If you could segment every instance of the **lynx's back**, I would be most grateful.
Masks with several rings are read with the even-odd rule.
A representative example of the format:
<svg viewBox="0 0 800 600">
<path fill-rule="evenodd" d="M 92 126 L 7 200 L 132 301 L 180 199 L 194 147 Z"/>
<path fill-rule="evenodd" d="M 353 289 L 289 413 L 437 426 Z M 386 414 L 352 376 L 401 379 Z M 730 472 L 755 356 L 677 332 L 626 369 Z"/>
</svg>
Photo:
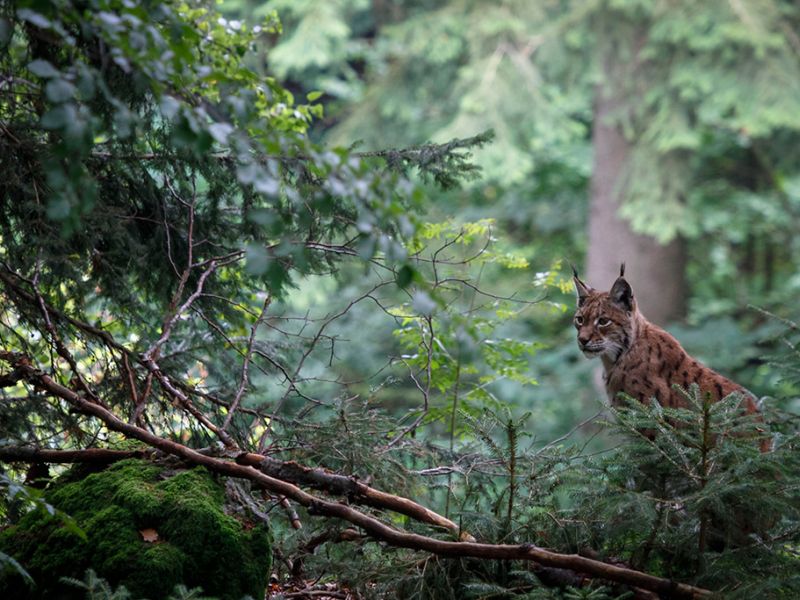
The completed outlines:
<svg viewBox="0 0 800 600">
<path fill-rule="evenodd" d="M 688 407 L 687 401 L 671 384 L 679 384 L 685 389 L 695 382 L 703 393 L 711 392 L 714 403 L 736 391 L 742 392 L 746 414 L 758 412 L 753 395 L 742 387 L 703 365 L 687 354 L 673 336 L 647 320 L 639 310 L 630 285 L 624 278 L 624 264 L 620 275 L 609 292 L 599 292 L 583 283 L 575 270 L 574 281 L 578 295 L 578 307 L 574 319 L 579 347 L 587 358 L 600 357 L 603 364 L 606 394 L 613 405 L 619 403 L 619 394 L 623 392 L 645 404 L 653 397 L 663 406 L 674 408 Z"/>
</svg>

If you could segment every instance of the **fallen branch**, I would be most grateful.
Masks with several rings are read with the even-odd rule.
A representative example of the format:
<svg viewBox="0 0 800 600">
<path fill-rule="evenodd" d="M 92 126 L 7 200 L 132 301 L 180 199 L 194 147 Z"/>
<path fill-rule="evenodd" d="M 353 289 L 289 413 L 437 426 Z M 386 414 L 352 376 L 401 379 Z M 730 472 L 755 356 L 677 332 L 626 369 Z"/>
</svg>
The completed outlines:
<svg viewBox="0 0 800 600">
<path fill-rule="evenodd" d="M 395 529 L 375 518 L 364 514 L 346 505 L 323 500 L 305 492 L 293 484 L 271 477 L 252 467 L 210 457 L 175 442 L 164 439 L 125 422 L 98 404 L 93 403 L 54 381 L 49 375 L 33 367 L 24 355 L 0 350 L 0 359 L 9 363 L 13 369 L 21 369 L 28 380 L 72 405 L 75 410 L 98 418 L 110 429 L 139 440 L 155 448 L 205 467 L 221 475 L 248 479 L 257 482 L 272 493 L 286 496 L 306 508 L 309 514 L 343 519 L 363 529 L 367 534 L 392 546 L 413 549 L 447 557 L 469 557 L 499 560 L 527 560 L 549 567 L 567 569 L 601 579 L 623 583 L 654 592 L 669 598 L 692 600 L 710 595 L 711 591 L 576 555 L 558 554 L 529 544 L 517 545 L 497 545 L 468 542 L 446 541 Z"/>
<path fill-rule="evenodd" d="M 323 490 L 335 495 L 346 496 L 351 503 L 364 504 L 390 510 L 413 518 L 426 524 L 445 528 L 455 532 L 459 532 L 459 527 L 452 521 L 408 499 L 377 490 L 359 482 L 354 478 L 336 474 L 323 468 L 309 468 L 292 461 L 283 461 L 253 453 L 241 453 L 234 458 L 238 464 L 256 467 L 263 473 L 277 479 L 290 482 L 296 485 Z M 470 535 L 468 541 L 476 541 Z"/>
<path fill-rule="evenodd" d="M 347 528 L 342 530 L 327 530 L 311 539 L 300 547 L 301 555 L 292 561 L 290 571 L 293 578 L 298 579 L 302 576 L 305 560 L 305 555 L 314 554 L 318 547 L 326 543 L 331 543 L 335 544 L 343 542 L 362 541 L 366 536 L 354 528 Z"/>
<path fill-rule="evenodd" d="M 46 463 L 56 464 L 81 462 L 97 464 L 110 464 L 117 461 L 132 458 L 142 458 L 148 453 L 143 450 L 124 451 L 105 449 L 63 450 L 45 450 L 24 446 L 0 446 L 0 461 L 7 462 Z"/>
</svg>

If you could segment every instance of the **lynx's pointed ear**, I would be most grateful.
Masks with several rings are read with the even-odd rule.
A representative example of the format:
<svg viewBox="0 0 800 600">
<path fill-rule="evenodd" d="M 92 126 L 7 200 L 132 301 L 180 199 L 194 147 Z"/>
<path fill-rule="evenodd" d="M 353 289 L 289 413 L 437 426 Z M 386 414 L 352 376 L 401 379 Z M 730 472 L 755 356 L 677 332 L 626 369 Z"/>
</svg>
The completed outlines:
<svg viewBox="0 0 800 600">
<path fill-rule="evenodd" d="M 578 272 L 575 266 L 570 262 L 574 275 L 573 280 L 575 285 L 578 298 L 578 307 L 580 308 L 591 294 L 595 293 L 594 289 L 588 286 L 581 281 L 578 276 Z"/>
<path fill-rule="evenodd" d="M 609 293 L 609 298 L 612 304 L 626 311 L 632 311 L 635 303 L 633 292 L 631 286 L 621 275 L 615 282 Z M 624 273 L 624 264 L 622 270 Z"/>
</svg>

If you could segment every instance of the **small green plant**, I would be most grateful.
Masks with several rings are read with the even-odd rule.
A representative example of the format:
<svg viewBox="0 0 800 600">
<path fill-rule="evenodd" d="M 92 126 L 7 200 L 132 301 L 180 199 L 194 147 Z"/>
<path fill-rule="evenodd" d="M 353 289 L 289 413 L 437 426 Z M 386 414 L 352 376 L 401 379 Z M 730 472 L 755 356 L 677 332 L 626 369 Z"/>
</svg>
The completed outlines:
<svg viewBox="0 0 800 600">
<path fill-rule="evenodd" d="M 488 409 L 484 409 L 484 418 L 480 420 L 467 413 L 463 413 L 469 428 L 477 439 L 481 440 L 508 478 L 508 484 L 500 493 L 496 506 L 497 515 L 501 515 L 500 504 L 505 497 L 505 514 L 503 518 L 505 532 L 511 531 L 518 486 L 518 464 L 520 451 L 519 443 L 522 438 L 530 436 L 522 429 L 532 414 L 528 413 L 515 420 L 510 409 L 505 406 L 503 420 Z M 496 443 L 492 434 L 497 427 L 502 429 L 503 444 Z"/>
<path fill-rule="evenodd" d="M 479 416 L 484 407 L 499 410 L 506 404 L 495 395 L 496 383 L 503 381 L 512 382 L 519 387 L 538 383 L 530 375 L 529 359 L 543 344 L 515 339 L 508 333 L 524 310 L 537 302 L 518 298 L 505 298 L 480 288 L 481 280 L 491 268 L 504 273 L 511 269 L 523 269 L 529 265 L 522 255 L 503 251 L 492 232 L 493 219 L 485 219 L 475 223 L 456 224 L 452 222 L 427 224 L 418 231 L 409 248 L 419 275 L 416 289 L 408 289 L 411 300 L 390 311 L 396 318 L 399 326 L 394 333 L 404 352 L 396 361 L 405 366 L 423 400 L 423 406 L 416 413 L 412 428 L 438 421 L 445 423 L 449 432 L 449 449 L 453 451 L 455 441 L 464 430 L 457 418 L 460 412 Z M 437 242 L 432 249 L 426 246 L 433 241 Z"/>
<path fill-rule="evenodd" d="M 634 596 L 632 591 L 625 592 L 621 594 L 613 594 L 611 588 L 606 586 L 590 586 L 579 588 L 568 586 L 564 594 L 564 598 L 570 600 L 613 600 L 625 600 Z"/>
<path fill-rule="evenodd" d="M 105 579 L 98 577 L 94 570 L 87 569 L 84 580 L 80 580 L 75 578 L 62 577 L 61 581 L 69 585 L 86 590 L 86 596 L 87 600 L 127 600 L 132 597 L 129 591 L 122 585 L 118 586 L 116 590 L 111 587 Z"/>
</svg>

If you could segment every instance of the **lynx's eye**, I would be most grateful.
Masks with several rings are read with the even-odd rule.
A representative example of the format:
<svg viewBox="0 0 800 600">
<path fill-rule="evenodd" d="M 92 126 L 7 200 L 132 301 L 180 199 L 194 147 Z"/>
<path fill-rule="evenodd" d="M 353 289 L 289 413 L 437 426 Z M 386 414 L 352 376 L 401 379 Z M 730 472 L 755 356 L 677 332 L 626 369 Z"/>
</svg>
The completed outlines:
<svg viewBox="0 0 800 600">
<path fill-rule="evenodd" d="M 580 315 L 576 315 L 574 319 L 575 324 L 579 326 L 582 326 L 584 322 L 584 318 Z"/>
<path fill-rule="evenodd" d="M 611 322 L 610 318 L 602 317 L 598 319 L 598 326 L 603 327 L 608 326 Z"/>
</svg>

